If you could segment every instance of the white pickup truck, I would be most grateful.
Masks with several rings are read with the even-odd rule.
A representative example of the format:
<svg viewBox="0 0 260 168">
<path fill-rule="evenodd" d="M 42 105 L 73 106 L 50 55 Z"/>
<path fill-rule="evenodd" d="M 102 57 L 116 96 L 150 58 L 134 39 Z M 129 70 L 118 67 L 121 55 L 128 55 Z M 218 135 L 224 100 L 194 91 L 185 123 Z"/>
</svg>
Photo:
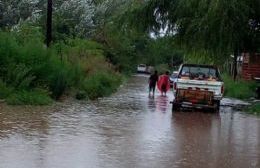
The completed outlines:
<svg viewBox="0 0 260 168">
<path fill-rule="evenodd" d="M 174 84 L 174 95 L 175 97 L 172 103 L 173 105 L 173 111 L 179 110 L 181 106 L 182 107 L 208 108 L 213 109 L 217 111 L 219 110 L 220 102 L 223 96 L 224 88 L 224 84 L 221 79 L 219 71 L 217 67 L 210 65 L 185 64 L 180 66 L 177 80 Z"/>
</svg>

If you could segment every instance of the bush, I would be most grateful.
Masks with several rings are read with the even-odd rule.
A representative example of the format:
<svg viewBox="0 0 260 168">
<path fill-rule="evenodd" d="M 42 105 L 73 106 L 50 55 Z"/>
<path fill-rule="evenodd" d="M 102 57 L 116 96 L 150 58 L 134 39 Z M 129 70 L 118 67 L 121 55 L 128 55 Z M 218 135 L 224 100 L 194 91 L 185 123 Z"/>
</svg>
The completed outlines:
<svg viewBox="0 0 260 168">
<path fill-rule="evenodd" d="M 21 90 L 23 91 L 18 91 L 15 93 L 9 96 L 6 100 L 9 105 L 47 105 L 51 103 L 52 103 L 52 101 L 47 92 L 43 90 L 39 90 L 40 89 L 36 90 L 29 91 Z"/>
<path fill-rule="evenodd" d="M 121 78 L 119 75 L 111 73 L 99 72 L 95 74 L 93 74 L 86 79 L 83 85 L 83 89 L 86 91 L 87 95 L 90 99 L 95 99 L 99 97 L 107 96 L 114 92 L 120 84 L 121 82 Z"/>
<path fill-rule="evenodd" d="M 14 90 L 10 87 L 7 87 L 5 83 L 3 83 L 0 79 L 0 99 L 4 99 L 8 97 L 13 91 Z"/>
<path fill-rule="evenodd" d="M 257 84 L 255 82 L 251 81 L 250 82 L 248 81 L 238 80 L 240 81 L 233 81 L 231 77 L 225 74 L 221 76 L 223 77 L 224 83 L 224 89 L 225 87 L 224 95 L 228 97 L 231 97 L 241 99 L 248 99 L 255 96 L 255 91 Z"/>
<path fill-rule="evenodd" d="M 12 65 L 8 66 L 8 71 L 6 75 L 6 82 L 10 85 L 17 89 L 26 89 L 30 88 L 30 86 L 35 78 L 32 73 L 30 68 L 29 68 L 24 64 L 20 64 L 14 65 L 16 64 L 10 64 Z"/>
<path fill-rule="evenodd" d="M 120 76 L 114 73 L 113 66 L 106 61 L 103 46 L 93 41 L 80 39 L 68 39 L 63 42 L 59 42 L 55 44 L 50 48 L 45 47 L 42 36 L 40 36 L 37 27 L 30 32 L 28 27 L 25 27 L 18 32 L 0 32 L 0 79 L 3 79 L 0 82 L 0 98 L 7 98 L 8 104 L 25 104 L 38 105 L 48 104 L 50 101 L 49 94 L 55 99 L 58 99 L 67 89 L 82 90 L 92 99 L 108 95 L 114 91 L 115 91 L 120 82 Z M 50 94 L 37 90 L 37 88 L 44 88 L 44 90 L 48 90 Z M 79 93 L 78 97 L 81 98 L 85 96 Z"/>
<path fill-rule="evenodd" d="M 154 68 L 160 73 L 158 74 L 163 74 L 167 71 L 171 72 L 169 70 L 169 66 L 166 64 L 161 64 L 159 65 L 158 65 Z"/>
<path fill-rule="evenodd" d="M 77 92 L 75 97 L 77 98 L 75 99 L 82 100 L 87 98 L 86 93 L 85 91 L 79 91 Z"/>
<path fill-rule="evenodd" d="M 255 103 L 251 106 L 246 109 L 246 111 L 252 114 L 259 115 L 260 115 L 260 103 L 258 102 L 256 103 Z"/>
<path fill-rule="evenodd" d="M 51 77 L 50 84 L 49 88 L 52 94 L 52 97 L 57 100 L 57 99 L 61 97 L 64 92 L 68 87 L 68 79 L 67 72 L 64 70 L 60 70 L 58 71 Z"/>
</svg>

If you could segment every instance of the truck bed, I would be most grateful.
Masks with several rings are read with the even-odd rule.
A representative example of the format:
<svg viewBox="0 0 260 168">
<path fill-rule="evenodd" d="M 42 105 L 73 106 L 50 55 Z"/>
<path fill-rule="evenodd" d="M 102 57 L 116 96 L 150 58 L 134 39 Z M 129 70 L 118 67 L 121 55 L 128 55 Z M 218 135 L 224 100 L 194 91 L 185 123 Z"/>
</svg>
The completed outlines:
<svg viewBox="0 0 260 168">
<path fill-rule="evenodd" d="M 219 81 L 212 81 L 196 80 L 182 79 L 178 79 L 178 81 L 176 83 L 176 89 L 183 89 L 196 90 L 200 90 L 201 92 L 206 91 L 212 92 L 215 100 L 216 98 L 217 100 L 223 97 L 222 90 L 222 88 L 223 82 Z"/>
</svg>

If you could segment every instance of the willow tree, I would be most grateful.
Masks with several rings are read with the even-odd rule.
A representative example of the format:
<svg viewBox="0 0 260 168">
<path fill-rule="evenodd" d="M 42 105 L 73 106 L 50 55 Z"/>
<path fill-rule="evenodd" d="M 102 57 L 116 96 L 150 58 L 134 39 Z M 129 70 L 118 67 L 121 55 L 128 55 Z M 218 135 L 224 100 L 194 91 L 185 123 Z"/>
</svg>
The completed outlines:
<svg viewBox="0 0 260 168">
<path fill-rule="evenodd" d="M 227 55 L 233 54 L 235 55 L 234 59 L 235 61 L 239 52 L 250 51 L 255 51 L 260 48 L 256 43 L 260 37 L 259 33 L 260 29 L 260 19 L 259 14 L 260 4 L 259 0 L 182 0 L 152 0 L 144 2 L 143 5 L 136 9 L 131 13 L 136 23 L 142 23 L 138 26 L 147 31 L 160 32 L 163 28 L 169 34 L 173 36 L 176 43 L 187 51 L 197 51 L 206 50 L 209 55 L 217 58 L 218 59 L 223 59 L 227 58 Z M 234 69 L 234 70 L 236 74 L 236 69 Z"/>
</svg>

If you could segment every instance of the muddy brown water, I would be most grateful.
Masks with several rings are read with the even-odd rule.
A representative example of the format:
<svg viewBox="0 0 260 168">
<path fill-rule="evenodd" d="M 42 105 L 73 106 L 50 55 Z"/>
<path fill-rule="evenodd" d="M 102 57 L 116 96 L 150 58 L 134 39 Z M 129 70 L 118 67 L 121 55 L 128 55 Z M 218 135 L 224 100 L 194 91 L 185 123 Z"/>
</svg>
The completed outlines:
<svg viewBox="0 0 260 168">
<path fill-rule="evenodd" d="M 228 168 L 232 167 L 237 168 L 260 167 L 260 118 L 234 111 L 229 107 L 221 107 L 220 113 L 211 113 L 198 111 L 189 111 L 172 113 L 170 102 L 173 98 L 171 92 L 164 98 L 157 92 L 154 98 L 147 98 L 147 77 L 141 76 L 135 76 L 115 94 L 110 97 L 91 102 L 82 102 L 71 100 L 48 107 L 12 107 L 0 106 L 0 168 L 116 168 L 199 168 Z"/>
</svg>

